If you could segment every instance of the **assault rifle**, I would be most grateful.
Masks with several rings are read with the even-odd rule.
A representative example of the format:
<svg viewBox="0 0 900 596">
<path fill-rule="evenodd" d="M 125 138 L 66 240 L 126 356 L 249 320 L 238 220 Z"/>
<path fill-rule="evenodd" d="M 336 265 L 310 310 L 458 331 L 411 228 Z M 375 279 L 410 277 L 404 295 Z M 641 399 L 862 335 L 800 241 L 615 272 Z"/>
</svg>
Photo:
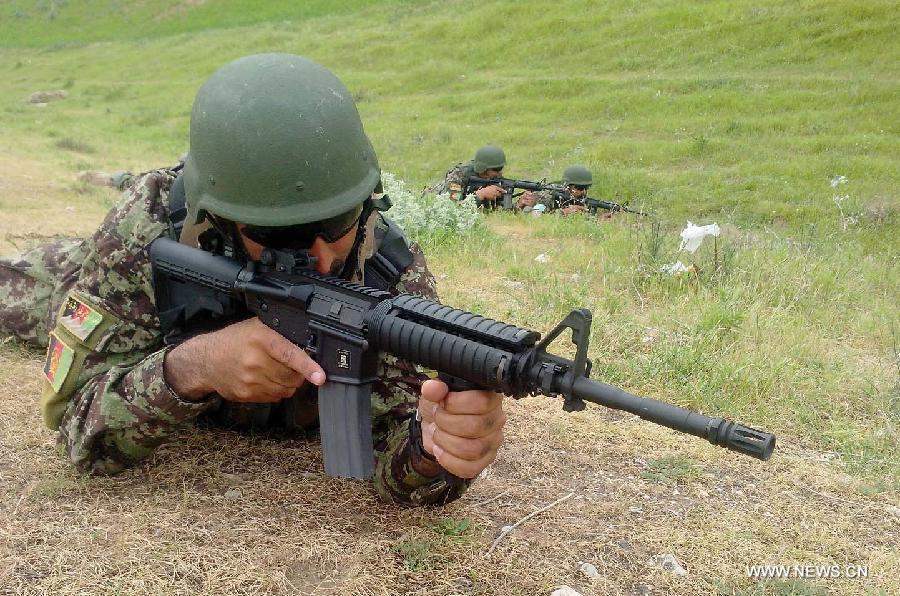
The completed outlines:
<svg viewBox="0 0 900 596">
<path fill-rule="evenodd" d="M 649 214 L 640 210 L 631 209 L 627 205 L 605 200 L 591 198 L 586 196 L 581 198 L 574 198 L 566 188 L 561 190 L 554 189 L 557 193 L 558 201 L 560 208 L 572 205 L 580 205 L 585 207 L 591 214 L 595 214 L 600 209 L 602 209 L 614 212 L 619 211 L 636 214 L 643 216 L 648 216 Z"/>
<path fill-rule="evenodd" d="M 318 389 L 320 430 L 326 473 L 338 477 L 369 478 L 375 469 L 370 414 L 371 387 L 376 378 L 380 351 L 438 371 L 453 390 L 487 388 L 518 399 L 530 395 L 562 396 L 565 412 L 584 410 L 586 401 L 635 414 L 643 419 L 708 440 L 713 444 L 766 461 L 775 448 L 775 436 L 720 418 L 712 418 L 652 399 L 636 396 L 610 385 L 590 379 L 591 363 L 587 356 L 592 313 L 585 309 L 574 310 L 543 339 L 535 332 L 407 294 L 395 295 L 316 273 L 306 252 L 264 250 L 259 263 L 239 263 L 162 237 L 151 244 L 156 302 L 162 320 L 184 325 L 197 315 L 227 318 L 248 313 L 258 316 L 265 324 L 308 352 L 327 374 L 327 382 Z M 548 345 L 568 328 L 577 349 L 574 361 L 547 352 Z"/>
<path fill-rule="evenodd" d="M 576 202 L 580 201 L 588 210 L 592 214 L 596 214 L 598 209 L 604 209 L 614 212 L 619 211 L 636 214 L 643 216 L 648 216 L 648 213 L 638 210 L 632 209 L 626 205 L 604 200 L 585 197 L 582 199 L 576 200 Z"/>
<path fill-rule="evenodd" d="M 513 194 L 516 189 L 531 191 L 542 191 L 547 189 L 562 190 L 562 187 L 545 183 L 503 178 L 482 178 L 474 175 L 467 178 L 464 196 L 476 190 L 487 186 L 496 185 L 503 189 L 503 194 L 501 200 L 503 209 L 508 210 L 514 209 Z"/>
</svg>

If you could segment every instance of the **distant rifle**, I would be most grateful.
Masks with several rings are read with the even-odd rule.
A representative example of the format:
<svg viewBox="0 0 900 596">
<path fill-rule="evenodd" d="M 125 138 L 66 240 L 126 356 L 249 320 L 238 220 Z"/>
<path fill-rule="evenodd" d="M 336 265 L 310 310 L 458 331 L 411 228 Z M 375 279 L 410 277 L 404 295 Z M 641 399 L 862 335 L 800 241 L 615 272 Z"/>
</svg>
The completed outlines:
<svg viewBox="0 0 900 596">
<path fill-rule="evenodd" d="M 369 478 L 374 470 L 374 456 L 369 405 L 381 351 L 437 371 L 453 391 L 481 388 L 520 398 L 530 395 L 562 396 L 565 412 L 584 410 L 586 401 L 629 412 L 654 423 L 705 439 L 709 442 L 766 461 L 775 449 L 775 436 L 720 418 L 712 418 L 648 398 L 639 397 L 590 378 L 591 362 L 587 357 L 592 313 L 585 309 L 574 310 L 542 340 L 539 333 L 406 294 L 395 295 L 313 272 L 314 259 L 305 252 L 264 250 L 259 263 L 244 264 L 163 238 L 155 240 L 150 247 L 159 320 L 176 328 L 190 326 L 195 318 L 225 321 L 256 315 L 261 321 L 304 350 L 324 369 L 328 381 L 318 389 L 320 430 L 326 473 L 338 477 Z M 548 345 L 568 328 L 577 349 L 574 361 L 547 352 Z"/>
<path fill-rule="evenodd" d="M 557 190 L 564 190 L 561 186 L 540 182 L 502 178 L 482 178 L 474 175 L 467 178 L 464 195 L 468 195 L 476 190 L 492 185 L 499 186 L 503 191 L 502 198 L 496 202 L 501 202 L 502 208 L 506 210 L 511 210 L 515 208 L 513 192 L 517 189 L 528 191 L 541 191 L 550 189 Z"/>
<path fill-rule="evenodd" d="M 571 195 L 568 189 L 564 189 L 557 195 L 560 207 L 565 207 L 571 205 L 580 205 L 585 207 L 591 214 L 595 214 L 600 209 L 616 212 L 618 211 L 636 214 L 643 216 L 648 216 L 649 214 L 640 210 L 631 209 L 627 205 L 609 201 L 587 197 L 577 198 Z"/>
</svg>

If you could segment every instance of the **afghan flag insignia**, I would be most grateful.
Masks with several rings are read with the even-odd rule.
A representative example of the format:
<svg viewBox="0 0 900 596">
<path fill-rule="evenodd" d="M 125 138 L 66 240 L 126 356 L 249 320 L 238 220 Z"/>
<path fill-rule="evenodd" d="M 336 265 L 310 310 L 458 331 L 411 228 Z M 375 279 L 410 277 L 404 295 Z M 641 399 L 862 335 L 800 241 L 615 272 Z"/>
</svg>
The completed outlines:
<svg viewBox="0 0 900 596">
<path fill-rule="evenodd" d="M 75 353 L 73 349 L 68 346 L 57 336 L 53 332 L 49 336 L 49 342 L 46 359 L 44 367 L 44 374 L 56 393 L 59 392 L 71 368 L 74 358 Z"/>
<path fill-rule="evenodd" d="M 67 298 L 65 306 L 61 314 L 59 321 L 69 332 L 82 341 L 85 341 L 88 337 L 103 321 L 103 315 L 89 306 L 89 305 L 70 294 Z"/>
</svg>

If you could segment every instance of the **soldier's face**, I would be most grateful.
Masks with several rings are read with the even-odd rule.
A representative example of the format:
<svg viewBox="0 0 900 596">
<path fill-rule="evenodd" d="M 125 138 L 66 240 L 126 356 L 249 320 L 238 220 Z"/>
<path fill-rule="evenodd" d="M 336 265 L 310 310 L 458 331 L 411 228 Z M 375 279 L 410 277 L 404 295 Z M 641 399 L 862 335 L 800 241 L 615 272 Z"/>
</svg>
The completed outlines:
<svg viewBox="0 0 900 596">
<path fill-rule="evenodd" d="M 357 227 L 353 226 L 344 235 L 333 242 L 328 242 L 318 236 L 308 251 L 310 255 L 316 257 L 316 269 L 318 273 L 328 275 L 339 275 L 343 269 L 354 243 Z M 248 255 L 253 260 L 259 260 L 265 247 L 246 236 L 241 234 L 244 245 Z M 238 224 L 238 229 L 243 230 L 245 224 Z"/>
<path fill-rule="evenodd" d="M 486 178 L 497 178 L 501 177 L 503 168 L 496 169 L 492 168 L 487 170 L 483 173 L 481 177 Z"/>
<path fill-rule="evenodd" d="M 587 187 L 583 186 L 572 185 L 568 185 L 568 188 L 571 195 L 576 198 L 580 198 L 584 197 L 587 193 Z"/>
<path fill-rule="evenodd" d="M 317 258 L 316 265 L 316 269 L 319 273 L 336 276 L 340 274 L 353 247 L 357 229 L 355 226 L 343 236 L 334 242 L 329 243 L 320 237 L 316 238 L 315 242 L 309 250 L 309 254 Z"/>
</svg>

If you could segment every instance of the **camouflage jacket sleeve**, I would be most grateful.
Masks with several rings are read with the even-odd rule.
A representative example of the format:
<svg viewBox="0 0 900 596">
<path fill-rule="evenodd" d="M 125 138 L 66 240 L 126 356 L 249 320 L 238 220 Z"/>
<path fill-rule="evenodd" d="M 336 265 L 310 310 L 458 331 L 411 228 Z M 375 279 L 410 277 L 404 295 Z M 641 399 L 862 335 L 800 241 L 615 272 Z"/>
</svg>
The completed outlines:
<svg viewBox="0 0 900 596">
<path fill-rule="evenodd" d="M 534 205 L 523 208 L 523 212 L 529 212 L 534 210 L 539 205 L 543 205 L 545 213 L 551 212 L 559 207 L 557 194 L 550 190 L 535 191 L 534 193 L 536 200 Z"/>
<path fill-rule="evenodd" d="M 163 369 L 165 355 L 153 295 L 148 245 L 166 232 L 169 224 L 166 194 L 174 173 L 159 170 L 145 175 L 135 182 L 117 206 L 111 210 L 95 234 L 87 241 L 88 252 L 77 280 L 64 299 L 51 334 L 45 371 L 46 379 L 42 407 L 46 424 L 60 431 L 59 442 L 79 470 L 101 473 L 115 473 L 149 455 L 181 422 L 200 413 L 212 404 L 181 401 L 165 383 Z"/>
<path fill-rule="evenodd" d="M 423 460 L 420 446 L 414 445 L 410 432 L 410 425 L 416 411 L 422 383 L 429 378 L 421 367 L 392 356 L 382 356 L 379 378 L 375 392 L 381 399 L 373 398 L 373 413 L 375 420 L 373 431 L 376 449 L 376 468 L 374 480 L 376 491 L 385 500 L 411 505 L 429 505 L 444 504 L 459 498 L 468 487 L 469 482 L 447 482 L 440 471 L 434 475 L 433 470 L 440 470 L 438 465 Z M 395 290 L 420 295 L 437 301 L 434 278 L 428 270 L 421 249 L 412 243 L 413 262 L 403 275 Z"/>
<path fill-rule="evenodd" d="M 430 192 L 436 194 L 448 194 L 452 200 L 462 200 L 465 183 L 467 176 L 464 164 L 457 164 L 446 173 L 443 180 L 427 188 L 425 192 Z"/>
</svg>

